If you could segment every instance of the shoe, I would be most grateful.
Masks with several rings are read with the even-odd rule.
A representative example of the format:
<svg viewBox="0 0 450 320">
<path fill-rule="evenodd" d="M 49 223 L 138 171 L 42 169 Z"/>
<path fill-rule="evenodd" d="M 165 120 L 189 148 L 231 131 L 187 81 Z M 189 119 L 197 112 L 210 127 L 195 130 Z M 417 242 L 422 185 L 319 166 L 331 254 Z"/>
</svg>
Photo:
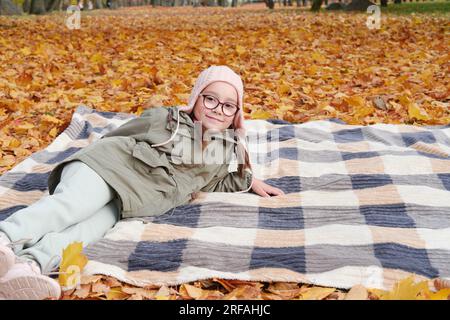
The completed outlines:
<svg viewBox="0 0 450 320">
<path fill-rule="evenodd" d="M 55 299 L 59 299 L 61 295 L 61 288 L 58 282 L 50 277 L 42 274 L 38 265 L 35 261 L 21 257 L 16 257 L 16 262 L 0 280 L 0 299 L 13 300 L 32 300 Z"/>
<path fill-rule="evenodd" d="M 30 240 L 33 240 L 30 238 L 26 238 L 11 242 L 12 241 L 5 241 L 3 237 L 0 243 L 0 278 L 3 277 L 14 264 L 16 259 L 16 256 L 12 248 L 17 245 L 22 244 Z"/>
</svg>

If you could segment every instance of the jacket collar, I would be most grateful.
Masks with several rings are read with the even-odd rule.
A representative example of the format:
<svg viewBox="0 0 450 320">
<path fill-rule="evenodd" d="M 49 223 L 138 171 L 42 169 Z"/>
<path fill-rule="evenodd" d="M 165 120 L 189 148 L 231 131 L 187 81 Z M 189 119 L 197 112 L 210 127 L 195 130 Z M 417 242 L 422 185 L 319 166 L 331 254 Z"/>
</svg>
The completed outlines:
<svg viewBox="0 0 450 320">
<path fill-rule="evenodd" d="M 190 116 L 190 115 L 183 111 L 181 111 L 179 112 L 180 124 L 185 124 L 193 128 L 194 127 L 194 123 Z M 169 107 L 169 115 L 170 119 L 175 122 L 175 126 L 176 125 L 178 118 L 178 106 L 172 106 L 174 107 Z"/>
</svg>

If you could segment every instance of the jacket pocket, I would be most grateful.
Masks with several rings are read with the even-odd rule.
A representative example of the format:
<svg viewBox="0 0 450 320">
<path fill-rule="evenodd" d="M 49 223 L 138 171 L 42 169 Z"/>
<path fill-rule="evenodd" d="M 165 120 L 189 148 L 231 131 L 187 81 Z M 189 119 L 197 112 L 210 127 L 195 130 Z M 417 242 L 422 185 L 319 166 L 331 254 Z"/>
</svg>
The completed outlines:
<svg viewBox="0 0 450 320">
<path fill-rule="evenodd" d="M 173 194 L 177 188 L 177 183 L 173 176 L 174 171 L 173 168 L 166 158 L 165 154 L 161 154 L 150 146 L 145 142 L 138 142 L 133 148 L 132 154 L 133 158 L 133 166 L 135 170 L 141 174 L 143 179 L 148 180 L 149 188 L 153 188 L 165 194 Z"/>
</svg>

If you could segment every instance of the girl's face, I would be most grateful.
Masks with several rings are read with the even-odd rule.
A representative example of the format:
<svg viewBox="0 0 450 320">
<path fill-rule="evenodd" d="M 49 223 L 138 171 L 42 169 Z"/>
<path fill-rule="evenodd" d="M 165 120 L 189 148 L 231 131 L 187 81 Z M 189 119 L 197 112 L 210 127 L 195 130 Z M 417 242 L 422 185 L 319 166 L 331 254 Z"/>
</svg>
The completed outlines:
<svg viewBox="0 0 450 320">
<path fill-rule="evenodd" d="M 212 129 L 215 130 L 224 130 L 230 127 L 233 122 L 235 115 L 231 116 L 226 116 L 223 112 L 221 104 L 212 110 L 205 107 L 204 102 L 204 97 L 200 94 L 193 108 L 194 115 L 196 120 L 201 122 L 204 130 Z M 201 94 L 207 94 L 216 98 L 222 103 L 226 103 L 228 102 L 238 106 L 238 99 L 236 90 L 233 86 L 225 82 L 216 81 L 204 88 Z"/>
</svg>

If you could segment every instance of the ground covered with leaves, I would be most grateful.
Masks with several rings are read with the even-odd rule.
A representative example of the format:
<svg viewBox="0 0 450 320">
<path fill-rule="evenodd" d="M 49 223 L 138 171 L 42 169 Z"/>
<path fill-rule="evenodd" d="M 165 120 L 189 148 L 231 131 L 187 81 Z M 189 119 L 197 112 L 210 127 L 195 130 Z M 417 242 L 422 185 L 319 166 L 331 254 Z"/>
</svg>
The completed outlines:
<svg viewBox="0 0 450 320">
<path fill-rule="evenodd" d="M 92 299 L 97 300 L 216 300 L 238 300 L 242 299 L 249 300 L 447 300 L 450 295 L 449 283 L 441 280 L 416 282 L 412 276 L 401 281 L 390 291 L 372 289 L 357 285 L 349 290 L 285 282 L 267 283 L 220 279 L 215 278 L 187 283 L 175 286 L 162 286 L 136 287 L 123 283 L 112 277 L 101 275 L 83 276 L 79 288 L 63 291 L 62 300 Z"/>
<path fill-rule="evenodd" d="M 81 104 L 100 110 L 140 114 L 145 109 L 153 106 L 186 104 L 196 78 L 201 71 L 211 65 L 227 65 L 241 75 L 244 82 L 244 109 L 248 119 L 278 118 L 294 122 L 303 122 L 335 117 L 352 124 L 401 123 L 421 125 L 448 124 L 450 120 L 450 103 L 448 35 L 450 23 L 447 15 L 382 15 L 381 28 L 371 30 L 366 27 L 367 14 L 326 12 L 316 14 L 300 10 L 285 8 L 270 12 L 259 4 L 236 8 L 142 7 L 82 12 L 80 30 L 70 30 L 65 25 L 65 15 L 56 13 L 46 16 L 0 17 L 0 174 L 4 173 L 33 153 L 46 147 L 66 128 L 76 107 Z M 84 281 L 82 288 L 65 293 L 64 298 L 220 298 L 238 298 L 287 299 L 303 297 L 343 299 L 351 294 L 332 288 L 322 288 L 299 284 L 267 284 L 215 279 L 166 288 L 133 288 L 109 277 L 96 276 Z M 388 294 L 357 287 L 352 294 L 367 298 L 393 297 Z M 434 298 L 421 284 L 417 290 L 409 290 L 415 297 Z M 412 282 L 403 282 L 404 286 L 417 286 Z"/>
</svg>

